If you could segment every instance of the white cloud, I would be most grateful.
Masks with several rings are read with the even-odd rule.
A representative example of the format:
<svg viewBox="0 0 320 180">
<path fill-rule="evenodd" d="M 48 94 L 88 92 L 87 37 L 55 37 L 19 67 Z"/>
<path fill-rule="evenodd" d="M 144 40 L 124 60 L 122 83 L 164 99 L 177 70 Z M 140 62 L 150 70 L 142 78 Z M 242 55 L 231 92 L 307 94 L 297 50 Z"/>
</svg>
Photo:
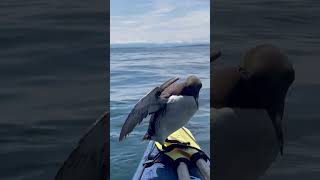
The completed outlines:
<svg viewBox="0 0 320 180">
<path fill-rule="evenodd" d="M 180 42 L 185 42 L 189 43 L 196 42 L 209 42 L 210 36 L 210 12 L 209 7 L 199 8 L 193 8 L 189 1 L 187 6 L 182 7 L 177 4 L 169 3 L 166 1 L 155 1 L 156 3 L 152 9 L 144 13 L 132 16 L 113 16 L 111 15 L 111 44 L 120 43 L 135 43 L 140 42 L 157 43 Z"/>
</svg>

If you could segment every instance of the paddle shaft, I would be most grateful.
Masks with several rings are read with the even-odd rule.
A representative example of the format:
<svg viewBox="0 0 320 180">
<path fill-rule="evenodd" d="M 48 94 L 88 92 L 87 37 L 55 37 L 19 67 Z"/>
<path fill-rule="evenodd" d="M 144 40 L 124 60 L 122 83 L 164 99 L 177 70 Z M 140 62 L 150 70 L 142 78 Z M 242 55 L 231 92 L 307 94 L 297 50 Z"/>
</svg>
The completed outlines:
<svg viewBox="0 0 320 180">
<path fill-rule="evenodd" d="M 204 159 L 200 159 L 196 161 L 196 164 L 200 172 L 204 178 L 204 180 L 210 180 L 210 169 L 208 165 Z"/>
<path fill-rule="evenodd" d="M 177 168 L 178 179 L 181 180 L 190 180 L 190 176 L 187 165 L 183 162 L 180 162 L 178 167 Z"/>
</svg>

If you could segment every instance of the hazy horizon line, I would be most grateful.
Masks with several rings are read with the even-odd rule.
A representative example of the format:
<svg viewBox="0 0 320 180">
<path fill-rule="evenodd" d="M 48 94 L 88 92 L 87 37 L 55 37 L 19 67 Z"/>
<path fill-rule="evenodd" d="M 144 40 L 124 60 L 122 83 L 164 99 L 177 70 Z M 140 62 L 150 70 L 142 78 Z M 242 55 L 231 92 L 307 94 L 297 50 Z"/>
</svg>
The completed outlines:
<svg viewBox="0 0 320 180">
<path fill-rule="evenodd" d="M 153 45 L 151 44 L 155 45 L 170 44 L 191 44 L 189 45 L 196 44 L 210 44 L 210 41 L 206 41 L 192 42 L 181 42 L 177 41 L 179 42 L 110 42 L 110 45 L 127 45 L 134 44 L 132 45 L 139 44 L 149 44 Z"/>
</svg>

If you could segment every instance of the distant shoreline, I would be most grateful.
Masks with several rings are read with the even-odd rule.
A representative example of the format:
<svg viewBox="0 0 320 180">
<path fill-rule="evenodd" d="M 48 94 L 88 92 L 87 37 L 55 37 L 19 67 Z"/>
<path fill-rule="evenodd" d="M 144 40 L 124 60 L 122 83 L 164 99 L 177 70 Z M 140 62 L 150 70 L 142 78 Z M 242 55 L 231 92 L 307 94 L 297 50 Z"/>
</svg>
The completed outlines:
<svg viewBox="0 0 320 180">
<path fill-rule="evenodd" d="M 182 47 L 199 46 L 208 46 L 210 45 L 209 41 L 208 43 L 132 43 L 114 44 L 110 44 L 110 48 L 160 48 L 177 47 Z"/>
</svg>

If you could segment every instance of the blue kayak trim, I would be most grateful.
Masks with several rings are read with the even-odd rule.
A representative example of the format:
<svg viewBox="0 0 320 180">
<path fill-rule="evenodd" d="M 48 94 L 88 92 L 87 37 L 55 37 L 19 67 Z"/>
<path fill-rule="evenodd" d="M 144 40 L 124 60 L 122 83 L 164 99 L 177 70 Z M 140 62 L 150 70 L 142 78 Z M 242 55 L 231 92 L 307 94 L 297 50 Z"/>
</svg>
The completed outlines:
<svg viewBox="0 0 320 180">
<path fill-rule="evenodd" d="M 146 149 L 142 158 L 134 175 L 132 179 L 133 180 L 140 180 L 142 175 L 145 168 L 144 167 L 144 162 L 147 161 L 150 154 L 151 152 L 152 154 L 152 149 L 155 147 L 154 142 L 155 141 L 150 141 Z"/>
</svg>

